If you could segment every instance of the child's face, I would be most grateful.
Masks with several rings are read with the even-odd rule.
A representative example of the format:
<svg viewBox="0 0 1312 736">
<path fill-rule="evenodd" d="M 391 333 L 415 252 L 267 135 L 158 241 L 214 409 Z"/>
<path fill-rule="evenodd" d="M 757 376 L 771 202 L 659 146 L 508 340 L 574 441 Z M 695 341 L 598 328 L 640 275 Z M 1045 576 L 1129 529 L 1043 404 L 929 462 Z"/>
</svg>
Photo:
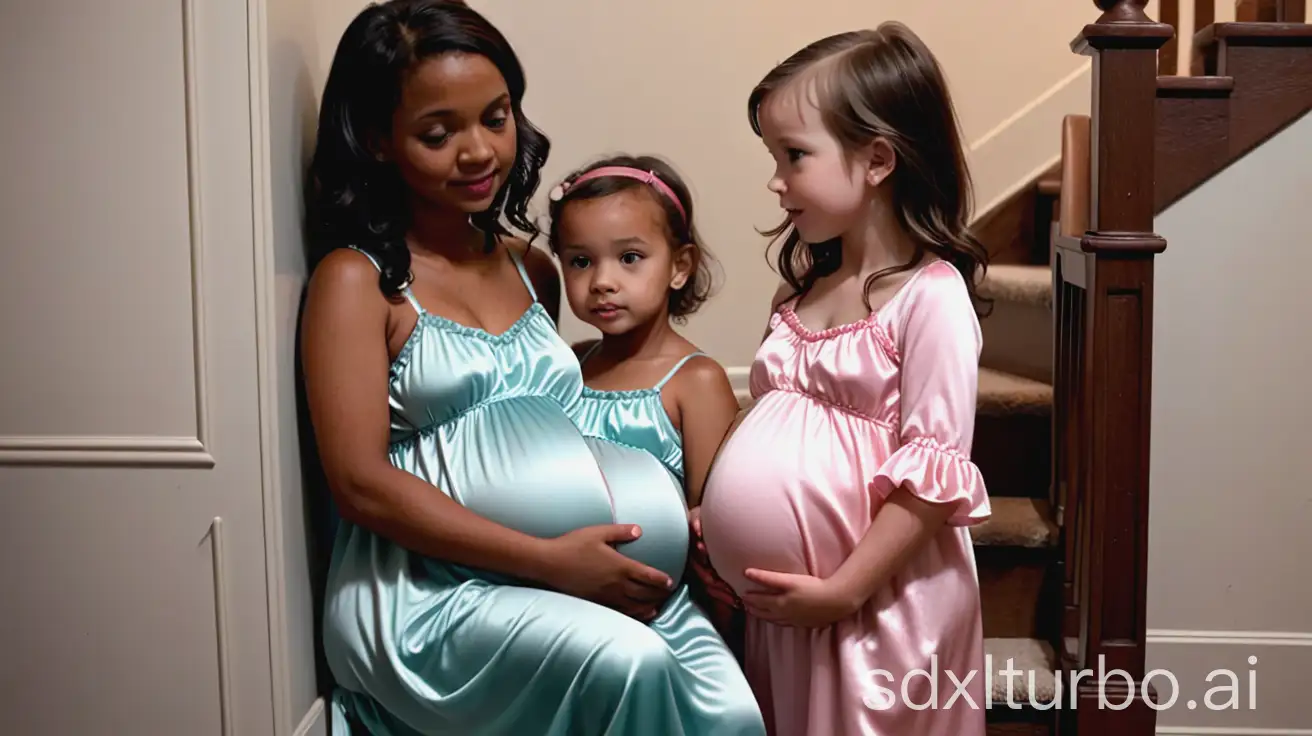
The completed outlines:
<svg viewBox="0 0 1312 736">
<path fill-rule="evenodd" d="M 510 97 L 505 80 L 491 60 L 478 54 L 448 53 L 426 59 L 410 70 L 403 82 L 401 100 L 393 115 L 391 134 L 380 146 L 383 156 L 397 165 L 403 178 L 422 202 L 471 214 L 486 210 L 507 178 L 515 161 L 517 138 Z"/>
<path fill-rule="evenodd" d="M 806 82 L 800 81 L 776 91 L 767 98 L 758 114 L 763 139 L 777 166 L 766 186 L 778 196 L 780 207 L 785 210 L 804 241 L 818 243 L 845 234 L 867 213 L 871 194 L 866 184 L 867 167 L 860 157 L 847 156 L 839 143 L 824 127 L 819 110 L 809 101 L 810 93 Z"/>
<path fill-rule="evenodd" d="M 658 319 L 668 319 L 668 292 L 683 286 L 691 276 L 693 245 L 672 248 L 663 219 L 665 214 L 649 193 L 640 189 L 628 189 L 612 195 L 567 203 L 560 214 L 558 255 L 562 264 L 566 295 L 574 315 L 608 335 L 619 335 Z"/>
</svg>

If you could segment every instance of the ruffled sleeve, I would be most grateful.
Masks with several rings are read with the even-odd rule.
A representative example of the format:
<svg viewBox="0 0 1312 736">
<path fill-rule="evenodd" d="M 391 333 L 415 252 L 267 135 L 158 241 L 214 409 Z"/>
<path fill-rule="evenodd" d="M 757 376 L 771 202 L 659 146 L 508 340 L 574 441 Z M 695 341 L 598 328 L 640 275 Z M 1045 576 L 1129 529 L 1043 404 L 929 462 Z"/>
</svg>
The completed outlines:
<svg viewBox="0 0 1312 736">
<path fill-rule="evenodd" d="M 900 485 L 927 502 L 951 504 L 954 508 L 948 524 L 966 527 L 987 520 L 992 513 L 985 484 L 978 467 L 970 460 L 978 386 L 978 365 L 982 341 L 979 325 L 962 276 L 949 264 L 937 262 L 916 276 L 915 292 L 906 300 L 897 341 L 901 367 L 900 446 L 879 469 L 870 484 L 870 491 L 884 498 Z"/>
</svg>

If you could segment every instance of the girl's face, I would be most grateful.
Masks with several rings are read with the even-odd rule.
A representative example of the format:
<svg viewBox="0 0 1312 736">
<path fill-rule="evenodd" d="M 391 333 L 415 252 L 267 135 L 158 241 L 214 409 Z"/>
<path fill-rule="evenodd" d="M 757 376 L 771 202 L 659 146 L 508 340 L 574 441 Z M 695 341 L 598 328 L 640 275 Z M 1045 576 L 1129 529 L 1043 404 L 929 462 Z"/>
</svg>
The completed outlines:
<svg viewBox="0 0 1312 736">
<path fill-rule="evenodd" d="M 669 292 L 687 283 L 692 273 L 694 246 L 672 247 L 664 220 L 666 214 L 650 193 L 641 189 L 627 189 L 612 195 L 568 202 L 560 213 L 558 254 L 562 264 L 566 295 L 573 312 L 579 319 L 609 335 L 619 335 L 657 319 L 667 319 Z"/>
<path fill-rule="evenodd" d="M 471 214 L 488 209 L 510 172 L 516 158 L 517 136 L 508 87 L 496 66 L 482 55 L 453 52 L 427 58 L 409 71 L 403 81 L 400 104 L 394 112 L 389 136 L 381 147 L 382 157 L 395 163 L 401 175 L 419 200 Z"/>
<path fill-rule="evenodd" d="M 769 95 L 759 109 L 759 121 L 763 140 L 777 165 L 766 187 L 779 197 L 779 203 L 805 242 L 818 243 L 843 235 L 860 222 L 869 209 L 870 191 L 867 186 L 868 163 L 857 156 L 847 155 L 839 143 L 824 127 L 819 110 L 808 99 L 810 95 L 805 82 L 799 81 Z"/>
</svg>

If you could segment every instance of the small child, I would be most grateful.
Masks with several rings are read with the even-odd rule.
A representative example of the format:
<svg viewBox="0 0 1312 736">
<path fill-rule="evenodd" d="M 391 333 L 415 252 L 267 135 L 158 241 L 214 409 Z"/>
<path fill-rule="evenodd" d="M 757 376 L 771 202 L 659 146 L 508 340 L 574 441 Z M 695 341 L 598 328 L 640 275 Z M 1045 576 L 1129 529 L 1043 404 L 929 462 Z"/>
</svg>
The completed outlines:
<svg viewBox="0 0 1312 736">
<path fill-rule="evenodd" d="M 933 734 L 985 736 L 983 622 L 969 527 L 991 515 L 985 483 L 971 456 L 981 336 L 973 296 L 988 255 L 969 231 L 969 175 L 946 82 L 933 55 L 908 28 L 888 22 L 877 29 L 840 34 L 810 44 L 770 72 L 749 96 L 750 121 L 775 162 L 767 185 L 788 217 L 774 233 L 786 236 L 778 260 L 784 281 L 750 375 L 754 407 L 726 441 L 707 485 L 700 521 L 713 566 L 741 597 L 748 612 L 744 663 L 773 735 L 806 736 Z"/>
<path fill-rule="evenodd" d="M 710 292 L 710 256 L 694 226 L 693 204 L 688 188 L 669 164 L 653 156 L 619 156 L 595 162 L 568 177 L 550 196 L 550 246 L 561 262 L 567 300 L 576 317 L 601 331 L 602 339 L 577 345 L 586 386 L 575 419 L 586 436 L 641 449 L 660 461 L 684 491 L 690 518 L 696 514 L 710 465 L 740 407 L 722 367 L 673 329 L 671 321 L 681 323 L 704 302 Z M 699 596 L 699 603 L 709 609 L 719 631 L 734 644 L 730 629 L 731 610 L 713 598 Z M 705 548 L 693 551 L 693 566 L 710 592 L 723 600 L 708 566 L 697 563 Z"/>
</svg>

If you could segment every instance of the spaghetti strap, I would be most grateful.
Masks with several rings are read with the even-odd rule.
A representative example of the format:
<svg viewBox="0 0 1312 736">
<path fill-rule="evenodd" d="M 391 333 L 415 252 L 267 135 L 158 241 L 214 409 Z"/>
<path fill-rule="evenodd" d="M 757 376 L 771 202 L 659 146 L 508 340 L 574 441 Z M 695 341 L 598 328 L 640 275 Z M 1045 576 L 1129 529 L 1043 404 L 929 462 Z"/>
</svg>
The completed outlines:
<svg viewBox="0 0 1312 736">
<path fill-rule="evenodd" d="M 662 389 L 665 384 L 690 360 L 695 357 L 707 355 L 701 351 L 696 351 L 681 358 L 661 380 L 653 387 L 657 390 Z"/>
<path fill-rule="evenodd" d="M 523 261 L 513 247 L 507 246 L 507 250 L 518 272 L 533 301 L 537 302 L 538 298 L 531 280 L 527 273 Z M 528 248 L 533 247 L 529 244 Z"/>
<path fill-rule="evenodd" d="M 579 359 L 580 366 L 587 361 L 600 347 L 602 343 L 602 340 L 598 340 L 589 347 Z"/>
<path fill-rule="evenodd" d="M 419 315 L 425 314 L 425 311 L 416 299 L 408 285 L 401 289 L 402 293 Z M 347 247 L 362 254 L 368 259 L 381 274 L 382 271 L 381 266 L 377 259 L 371 254 L 355 245 L 348 245 Z"/>
</svg>

